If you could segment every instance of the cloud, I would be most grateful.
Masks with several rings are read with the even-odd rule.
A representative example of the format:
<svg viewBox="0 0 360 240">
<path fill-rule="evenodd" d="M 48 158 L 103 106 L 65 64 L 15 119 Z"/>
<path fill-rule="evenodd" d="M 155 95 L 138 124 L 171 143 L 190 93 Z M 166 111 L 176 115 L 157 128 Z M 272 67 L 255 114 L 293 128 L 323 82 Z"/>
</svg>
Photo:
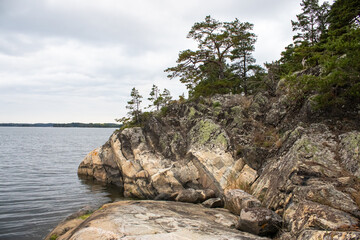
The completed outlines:
<svg viewBox="0 0 360 240">
<path fill-rule="evenodd" d="M 276 60 L 283 48 L 291 42 L 291 21 L 300 10 L 299 1 L 277 1 L 257 0 L 253 1 L 237 0 L 185 0 L 181 2 L 173 0 L 100 0 L 1 0 L 0 5 L 0 91 L 0 122 L 69 122 L 73 121 L 94 122 L 110 122 L 126 114 L 125 106 L 132 87 L 137 87 L 146 100 L 153 84 L 157 84 L 161 88 L 168 88 L 175 97 L 186 91 L 185 87 L 176 80 L 168 80 L 163 70 L 176 64 L 177 53 L 181 50 L 196 47 L 196 43 L 185 37 L 194 23 L 202 21 L 207 14 L 221 21 L 231 21 L 238 17 L 240 21 L 248 21 L 255 24 L 254 31 L 258 38 L 254 55 L 259 63 Z"/>
</svg>

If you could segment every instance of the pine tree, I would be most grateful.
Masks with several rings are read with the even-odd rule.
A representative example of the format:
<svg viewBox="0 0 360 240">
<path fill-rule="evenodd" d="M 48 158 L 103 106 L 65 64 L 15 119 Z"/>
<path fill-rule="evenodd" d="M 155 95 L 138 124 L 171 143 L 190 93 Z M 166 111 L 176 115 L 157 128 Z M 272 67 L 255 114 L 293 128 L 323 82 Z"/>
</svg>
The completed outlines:
<svg viewBox="0 0 360 240">
<path fill-rule="evenodd" d="M 147 99 L 153 103 L 148 106 L 149 108 L 154 107 L 156 107 L 156 110 L 159 111 L 161 102 L 160 95 L 160 90 L 157 86 L 153 84 L 150 94 L 150 97 Z"/>
<path fill-rule="evenodd" d="M 131 100 L 126 103 L 129 104 L 125 107 L 130 110 L 128 113 L 129 116 L 133 117 L 133 119 L 135 123 L 139 123 L 139 117 L 141 113 L 141 110 L 140 105 L 142 101 L 142 97 L 139 93 L 137 89 L 134 87 L 131 92 L 130 97 L 131 95 Z"/>
<path fill-rule="evenodd" d="M 185 84 L 189 90 L 189 95 L 194 95 L 195 88 L 198 86 L 197 91 L 204 92 L 209 92 L 216 93 L 215 89 L 208 89 L 208 87 L 214 84 L 227 86 L 231 85 L 228 81 L 233 81 L 236 77 L 233 71 L 237 69 L 242 77 L 246 76 L 248 64 L 254 61 L 251 54 L 254 49 L 254 44 L 257 37 L 251 32 L 253 25 L 247 22 L 243 23 L 236 19 L 231 22 L 220 22 L 207 15 L 204 22 L 195 23 L 189 33 L 187 37 L 193 39 L 198 42 L 198 50 L 194 51 L 189 49 L 180 52 L 177 62 L 177 66 L 166 69 L 165 72 L 171 73 L 167 76 L 172 79 L 173 78 L 179 77 L 181 82 Z M 232 61 L 235 68 L 230 67 Z M 228 92 L 231 91 L 231 88 L 226 87 Z"/>
<path fill-rule="evenodd" d="M 172 97 L 169 90 L 165 88 L 163 91 L 163 93 L 161 95 L 160 105 L 163 106 L 165 106 L 169 104 L 172 98 Z"/>
<path fill-rule="evenodd" d="M 330 24 L 329 29 L 334 35 L 340 35 L 346 32 L 348 27 L 352 25 L 355 25 L 360 26 L 360 1 L 356 0 L 337 0 L 331 7 L 331 9 L 329 13 L 329 18 L 328 20 Z"/>
<path fill-rule="evenodd" d="M 234 65 L 240 80 L 239 86 L 243 87 L 244 94 L 247 95 L 248 93 L 248 73 L 251 68 L 252 64 L 255 63 L 255 59 L 252 55 L 252 53 L 255 49 L 254 45 L 256 41 L 256 36 L 254 33 L 250 32 L 253 28 L 253 24 L 247 23 L 240 23 L 237 19 L 233 22 L 228 24 L 231 32 L 236 32 L 235 36 L 233 41 L 235 42 L 237 47 L 231 52 L 232 54 L 231 59 L 239 61 Z M 237 92 L 236 88 L 234 92 Z"/>
<path fill-rule="evenodd" d="M 311 46 L 318 42 L 323 34 L 325 33 L 329 8 L 329 4 L 325 1 L 320 7 L 318 1 L 319 0 L 302 0 L 301 4 L 303 12 L 297 16 L 297 21 L 291 21 L 292 23 L 293 31 L 301 31 L 293 37 L 295 43 L 308 42 Z"/>
</svg>

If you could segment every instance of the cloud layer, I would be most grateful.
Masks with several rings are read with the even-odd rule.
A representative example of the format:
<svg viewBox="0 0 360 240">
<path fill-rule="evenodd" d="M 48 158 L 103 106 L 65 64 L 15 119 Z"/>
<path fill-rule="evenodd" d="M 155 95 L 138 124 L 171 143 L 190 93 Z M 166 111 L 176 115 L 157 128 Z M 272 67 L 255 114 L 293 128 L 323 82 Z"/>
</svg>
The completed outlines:
<svg viewBox="0 0 360 240">
<path fill-rule="evenodd" d="M 185 0 L 181 2 L 173 0 L 58 0 L 1 0 L 0 5 L 0 100 L 0 122 L 111 122 L 127 113 L 125 108 L 132 87 L 137 87 L 144 98 L 148 97 L 152 84 L 169 89 L 175 98 L 187 90 L 177 80 L 168 80 L 163 70 L 174 65 L 179 51 L 197 46 L 192 40 L 185 38 L 193 23 L 203 20 L 207 14 L 221 21 L 231 21 L 237 18 L 241 21 L 247 21 L 255 24 L 254 31 L 258 38 L 254 55 L 258 64 L 278 59 L 283 48 L 291 42 L 292 35 L 290 22 L 300 10 L 299 1 L 235 0 Z"/>
</svg>

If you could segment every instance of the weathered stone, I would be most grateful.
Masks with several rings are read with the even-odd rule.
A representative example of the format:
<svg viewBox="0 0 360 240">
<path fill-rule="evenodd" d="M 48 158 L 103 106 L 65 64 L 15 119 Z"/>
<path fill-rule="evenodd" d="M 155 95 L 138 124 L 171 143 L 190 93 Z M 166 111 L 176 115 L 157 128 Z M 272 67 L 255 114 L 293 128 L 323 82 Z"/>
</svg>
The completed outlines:
<svg viewBox="0 0 360 240">
<path fill-rule="evenodd" d="M 239 186 L 237 187 L 244 190 L 249 189 L 250 189 L 251 184 L 255 181 L 258 176 L 257 171 L 247 165 L 245 165 L 239 173 L 235 181 L 236 186 Z"/>
<path fill-rule="evenodd" d="M 284 214 L 284 219 L 287 223 L 292 233 L 298 234 L 304 230 L 312 228 L 321 230 L 322 229 L 326 229 L 330 231 L 343 231 L 351 229 L 357 228 L 359 221 L 358 219 L 345 212 L 327 206 L 312 202 L 308 201 L 304 201 L 299 203 L 293 203 L 289 205 Z"/>
<path fill-rule="evenodd" d="M 78 169 L 78 174 L 80 175 L 93 177 L 98 180 L 103 182 L 110 183 L 114 184 L 122 188 L 123 183 L 121 176 L 121 172 L 113 158 L 110 152 L 108 147 L 104 147 L 102 148 L 98 148 L 89 153 L 81 163 Z"/>
<path fill-rule="evenodd" d="M 359 178 L 360 178 L 360 132 L 356 131 L 351 131 L 353 132 L 346 133 L 339 136 L 340 140 L 340 148 L 341 160 L 344 165 L 345 168 L 353 174 Z"/>
<path fill-rule="evenodd" d="M 278 100 L 277 102 L 273 103 L 273 104 L 270 109 L 266 116 L 266 123 L 269 124 L 274 125 L 274 126 L 278 125 L 280 121 L 284 118 L 287 112 L 287 109 L 289 104 L 288 97 L 287 95 L 282 95 Z"/>
<path fill-rule="evenodd" d="M 198 200 L 199 202 L 203 202 L 207 200 L 208 199 L 213 198 L 217 197 L 216 196 L 215 192 L 211 189 L 200 189 L 202 190 L 197 190 L 195 191 L 199 194 L 199 198 Z"/>
<path fill-rule="evenodd" d="M 197 205 L 185 203 L 152 201 L 121 201 L 114 203 L 105 205 L 99 210 L 95 212 L 81 224 L 76 228 L 56 238 L 60 240 L 101 239 L 197 239 L 248 239 L 246 240 L 269 239 L 238 231 L 232 228 L 236 222 L 236 217 L 225 210 L 217 209 L 210 209 Z"/>
<path fill-rule="evenodd" d="M 250 146 L 252 147 L 247 147 L 242 150 L 244 160 L 248 166 L 249 165 L 252 168 L 257 170 L 261 168 L 264 163 L 265 160 L 268 153 L 267 149 L 263 148 L 264 147 Z"/>
<path fill-rule="evenodd" d="M 75 229 L 78 226 L 82 223 L 83 223 L 86 218 L 91 215 L 91 213 L 95 211 L 96 209 L 92 207 L 88 206 L 86 206 L 75 213 L 69 216 L 64 220 L 57 225 L 45 238 L 45 240 L 51 240 L 55 238 L 56 237 L 61 236 L 63 240 L 64 239 L 67 239 L 68 233 Z"/>
<path fill-rule="evenodd" d="M 185 189 L 180 191 L 179 191 L 177 196 L 175 200 L 179 202 L 195 203 L 199 202 L 200 198 L 201 198 L 200 193 L 193 189 Z"/>
<path fill-rule="evenodd" d="M 337 229 L 341 220 L 349 228 L 359 216 L 360 191 L 359 176 L 359 135 L 357 120 L 350 120 L 353 125 L 345 127 L 344 123 L 325 119 L 314 123 L 318 120 L 310 117 L 309 104 L 294 107 L 286 94 L 286 86 L 282 84 L 284 88 L 280 98 L 264 93 L 256 96 L 226 95 L 218 95 L 211 98 L 204 98 L 180 104 L 175 103 L 168 106 L 166 114 L 154 113 L 142 128 L 130 128 L 114 133 L 106 144 L 89 154 L 79 166 L 79 173 L 109 183 L 117 184 L 123 190 L 125 196 L 129 197 L 171 200 L 184 198 L 180 193 L 184 189 L 197 189 L 186 201 L 201 202 L 208 198 L 203 189 L 212 189 L 216 196 L 223 196 L 227 190 L 242 189 L 254 196 L 240 200 L 235 204 L 228 201 L 227 205 L 234 213 L 239 214 L 242 208 L 250 206 L 260 207 L 260 203 L 282 215 L 286 216 L 284 226 L 288 226 L 289 235 L 297 237 L 299 233 L 309 229 L 322 230 L 322 226 Z M 276 144 L 265 146 L 255 143 L 255 134 L 264 133 L 271 128 L 271 137 L 277 139 Z M 310 224 L 303 223 L 304 216 Z M 338 137 L 339 129 L 343 133 Z"/>
<path fill-rule="evenodd" d="M 211 198 L 207 200 L 202 203 L 203 206 L 209 208 L 219 208 L 224 206 L 224 204 L 221 198 Z"/>
<path fill-rule="evenodd" d="M 350 195 L 340 191 L 336 189 L 333 185 L 327 184 L 322 183 L 321 185 L 316 185 L 296 187 L 292 193 L 298 196 L 303 196 L 304 199 L 308 200 L 332 207 L 333 208 L 338 209 L 351 214 L 357 217 L 360 217 L 360 213 L 359 208 Z"/>
<path fill-rule="evenodd" d="M 301 233 L 297 239 L 298 240 L 317 240 L 321 239 L 328 240 L 326 239 L 333 240 L 331 239 L 342 240 L 356 240 L 360 239 L 360 233 L 358 230 L 357 232 L 353 231 L 341 231 L 343 232 L 335 231 L 328 231 L 310 230 L 306 230 Z"/>
<path fill-rule="evenodd" d="M 225 192 L 224 198 L 225 208 L 229 210 L 231 212 L 237 215 L 239 215 L 242 209 L 246 208 L 250 208 L 261 207 L 261 202 L 253 196 L 240 189 L 232 189 L 234 190 L 229 190 Z"/>
<path fill-rule="evenodd" d="M 199 149 L 195 148 L 191 148 L 188 154 L 192 156 L 191 160 L 199 171 L 199 181 L 203 188 L 208 188 L 214 190 L 217 195 L 222 195 L 223 191 L 227 186 L 228 182 L 228 178 L 232 170 L 235 161 L 231 154 L 221 149 L 211 149 L 205 148 Z"/>
<path fill-rule="evenodd" d="M 175 201 L 176 197 L 177 197 L 178 193 L 174 194 L 173 192 L 172 194 L 166 193 L 161 193 L 155 197 L 154 200 L 160 200 L 171 201 Z"/>
<path fill-rule="evenodd" d="M 280 229 L 282 224 L 282 220 L 280 216 L 274 212 L 268 209 L 264 208 L 245 208 L 241 210 L 239 221 L 236 228 L 242 231 L 249 232 L 261 236 L 274 236 Z"/>
</svg>

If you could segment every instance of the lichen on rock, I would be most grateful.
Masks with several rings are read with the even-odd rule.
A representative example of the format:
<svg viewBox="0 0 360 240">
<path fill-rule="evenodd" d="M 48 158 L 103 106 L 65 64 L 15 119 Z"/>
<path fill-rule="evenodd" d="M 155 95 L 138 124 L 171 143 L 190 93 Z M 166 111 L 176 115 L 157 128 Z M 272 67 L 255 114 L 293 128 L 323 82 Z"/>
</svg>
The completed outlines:
<svg viewBox="0 0 360 240">
<path fill-rule="evenodd" d="M 271 97 L 265 94 L 249 96 L 229 95 L 215 95 L 210 99 L 202 98 L 195 102 L 169 105 L 166 116 L 153 116 L 140 128 L 130 128 L 114 133 L 106 144 L 87 155 L 79 167 L 78 174 L 92 177 L 105 182 L 118 185 L 125 196 L 146 199 L 152 199 L 200 203 L 207 199 L 200 194 L 209 189 L 214 192 L 213 198 L 217 197 L 216 204 L 221 205 L 224 201 L 226 207 L 233 205 L 226 194 L 230 192 L 241 192 L 256 207 L 266 208 L 276 213 L 284 220 L 282 228 L 277 237 L 281 239 L 304 239 L 308 236 L 313 240 L 317 236 L 328 236 L 321 231 L 325 229 L 339 236 L 357 236 L 359 227 L 360 209 L 360 152 L 360 133 L 355 119 L 350 127 L 342 127 L 341 122 L 323 119 L 314 122 L 314 118 L 302 115 L 303 107 L 299 105 L 295 108 L 286 96 Z M 231 211 L 239 216 L 241 210 L 250 206 L 241 206 L 241 200 L 239 208 Z"/>
</svg>

